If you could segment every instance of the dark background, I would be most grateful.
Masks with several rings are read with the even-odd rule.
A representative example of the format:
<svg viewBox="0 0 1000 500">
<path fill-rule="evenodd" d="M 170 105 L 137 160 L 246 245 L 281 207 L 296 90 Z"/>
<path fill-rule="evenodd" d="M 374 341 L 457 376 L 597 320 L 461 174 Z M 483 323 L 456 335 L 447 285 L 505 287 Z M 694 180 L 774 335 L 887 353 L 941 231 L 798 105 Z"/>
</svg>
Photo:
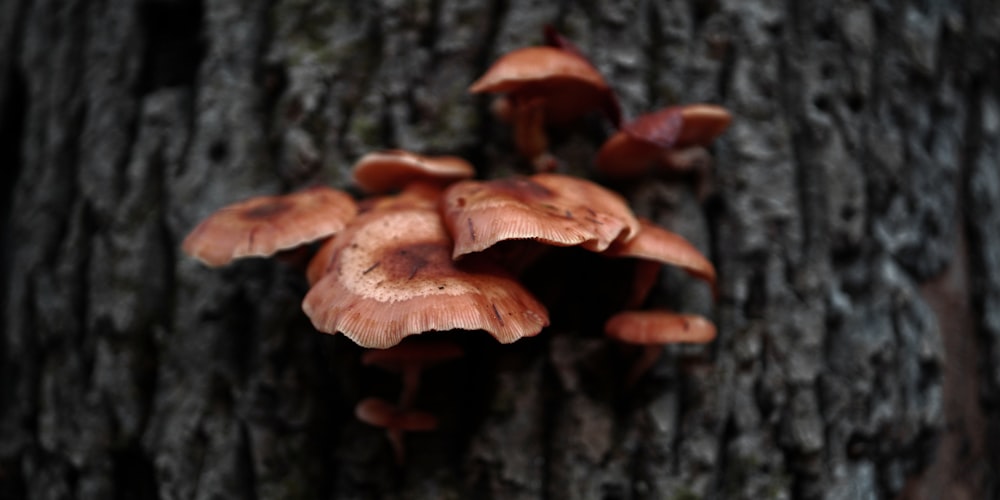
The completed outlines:
<svg viewBox="0 0 1000 500">
<path fill-rule="evenodd" d="M 989 1 L 612 1 L 564 2 L 440 0 L 364 2 L 313 0 L 3 0 L 0 4 L 0 218 L 3 315 L 0 334 L 0 498 L 64 499 L 353 498 L 652 499 L 727 498 L 1000 498 L 1000 84 L 1000 3 Z M 668 272 L 652 301 L 711 315 L 720 334 L 712 346 L 670 349 L 651 373 L 629 392 L 620 383 L 633 353 L 598 336 L 593 325 L 551 329 L 537 338 L 502 347 L 474 333 L 463 337 L 467 358 L 429 371 L 418 404 L 442 419 L 441 431 L 408 436 L 408 464 L 399 469 L 381 432 L 354 421 L 351 408 L 364 395 L 394 396 L 398 378 L 359 365 L 359 349 L 344 338 L 315 333 L 299 309 L 306 283 L 293 267 L 272 261 L 251 261 L 212 271 L 181 255 L 178 242 L 201 218 L 228 202 L 320 182 L 346 188 L 348 166 L 364 152 L 389 147 L 464 155 L 487 177 L 523 171 L 506 129 L 489 115 L 489 99 L 467 95 L 465 87 L 505 50 L 540 43 L 543 24 L 552 22 L 586 52 L 618 91 L 628 116 L 676 103 L 713 102 L 732 110 L 734 124 L 715 145 L 711 195 L 696 198 L 690 178 L 661 176 L 615 185 L 640 213 L 687 236 L 711 257 L 720 272 L 720 299 Z M 580 175 L 591 175 L 590 160 L 607 130 L 596 124 L 553 135 L 553 150 Z"/>
</svg>

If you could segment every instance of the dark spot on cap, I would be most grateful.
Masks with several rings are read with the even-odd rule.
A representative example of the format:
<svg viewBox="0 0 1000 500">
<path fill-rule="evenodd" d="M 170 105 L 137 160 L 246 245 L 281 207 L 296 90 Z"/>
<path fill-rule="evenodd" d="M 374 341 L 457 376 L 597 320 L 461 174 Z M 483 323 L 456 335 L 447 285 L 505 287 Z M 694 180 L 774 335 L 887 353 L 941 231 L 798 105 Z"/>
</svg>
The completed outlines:
<svg viewBox="0 0 1000 500">
<path fill-rule="evenodd" d="M 275 200 L 256 206 L 245 211 L 244 216 L 251 219 L 267 219 L 292 209 L 292 204 L 286 200 Z"/>
<path fill-rule="evenodd" d="M 454 271 L 450 255 L 450 246 L 442 243 L 427 242 L 409 244 L 386 249 L 379 259 L 382 271 L 390 280 L 409 280 L 414 278 L 418 273 L 423 272 L 438 276 L 442 274 L 452 275 Z"/>
<path fill-rule="evenodd" d="M 502 326 L 505 324 L 502 317 L 497 308 L 495 304 L 491 304 L 495 316 L 501 325 Z"/>
</svg>

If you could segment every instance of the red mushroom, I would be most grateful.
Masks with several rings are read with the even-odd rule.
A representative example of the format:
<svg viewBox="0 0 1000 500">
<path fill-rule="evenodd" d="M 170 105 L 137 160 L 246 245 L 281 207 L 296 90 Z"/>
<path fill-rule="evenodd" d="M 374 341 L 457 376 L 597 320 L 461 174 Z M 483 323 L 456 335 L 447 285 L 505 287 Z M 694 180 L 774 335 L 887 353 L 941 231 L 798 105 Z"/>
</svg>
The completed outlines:
<svg viewBox="0 0 1000 500">
<path fill-rule="evenodd" d="M 436 417 L 429 413 L 407 408 L 399 408 L 379 398 L 370 397 L 359 402 L 355 408 L 355 416 L 360 421 L 376 427 L 384 428 L 393 450 L 396 461 L 401 465 L 405 459 L 405 452 L 403 437 L 403 432 L 422 432 L 431 431 L 437 428 L 438 422 Z"/>
<path fill-rule="evenodd" d="M 503 343 L 538 334 L 548 323 L 547 311 L 526 289 L 499 267 L 481 259 L 458 264 L 451 259 L 452 243 L 436 210 L 425 206 L 388 208 L 362 213 L 334 239 L 326 272 L 306 295 L 302 307 L 318 330 L 329 333 L 341 332 L 360 345 L 367 347 L 386 348 L 395 345 L 407 336 L 435 330 L 486 330 Z"/>
<path fill-rule="evenodd" d="M 443 186 L 459 180 L 471 178 L 476 174 L 473 166 L 463 159 L 455 156 L 427 156 L 401 150 L 388 150 L 366 154 L 354 164 L 352 175 L 355 183 L 365 191 L 371 193 L 386 193 L 402 189 L 413 183 L 424 183 Z"/>
<path fill-rule="evenodd" d="M 514 138 L 521 153 L 539 165 L 544 165 L 545 151 L 547 142 L 543 123 L 566 124 L 594 110 L 601 110 L 616 123 L 620 114 L 614 94 L 604 79 L 592 64 L 575 52 L 556 47 L 541 46 L 518 49 L 503 56 L 490 67 L 487 72 L 469 87 L 469 92 L 505 94 L 504 103 L 500 108 L 509 110 L 509 115 L 514 121 Z"/>
<path fill-rule="evenodd" d="M 643 346 L 643 353 L 633 366 L 626 378 L 627 385 L 631 387 L 650 368 L 655 364 L 661 354 L 663 345 L 674 343 L 709 343 L 716 337 L 716 328 L 712 322 L 698 315 L 672 313 L 667 311 L 625 311 L 612 316 L 605 324 L 605 332 L 609 337 L 622 342 Z"/>
<path fill-rule="evenodd" d="M 608 139 L 598 153 L 596 164 L 599 171 L 611 177 L 636 177 L 657 166 L 679 169 L 691 167 L 706 162 L 709 154 L 702 147 L 709 144 L 727 128 L 731 120 L 730 114 L 724 107 L 706 104 L 689 105 L 668 107 L 639 117 L 623 126 L 621 130 Z"/>
<path fill-rule="evenodd" d="M 345 193 L 327 187 L 320 186 L 281 196 L 262 196 L 235 203 L 219 210 L 200 223 L 184 240 L 182 247 L 185 252 L 210 266 L 220 266 L 242 257 L 264 257 L 330 236 L 344 228 L 345 224 L 355 216 L 358 208 L 352 198 Z"/>
</svg>

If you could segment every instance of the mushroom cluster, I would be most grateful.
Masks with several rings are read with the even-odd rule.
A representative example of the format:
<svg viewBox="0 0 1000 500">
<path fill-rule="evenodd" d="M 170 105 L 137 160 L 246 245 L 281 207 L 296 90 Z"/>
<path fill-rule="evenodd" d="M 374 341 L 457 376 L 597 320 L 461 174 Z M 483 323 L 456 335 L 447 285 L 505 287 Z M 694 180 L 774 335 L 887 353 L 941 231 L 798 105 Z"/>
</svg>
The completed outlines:
<svg viewBox="0 0 1000 500">
<path fill-rule="evenodd" d="M 398 405 L 376 398 L 365 399 L 355 408 L 358 419 L 386 429 L 398 460 L 403 459 L 402 432 L 433 430 L 437 419 L 414 408 L 421 368 L 462 355 L 457 345 L 406 338 L 433 331 L 485 331 L 504 344 L 539 334 L 551 321 L 548 297 L 527 285 L 541 258 L 571 247 L 609 261 L 634 260 L 626 292 L 603 323 L 608 337 L 648 348 L 627 377 L 633 383 L 654 360 L 665 342 L 711 342 L 716 332 L 711 321 L 696 315 L 641 310 L 663 264 L 674 265 L 714 287 L 716 276 L 712 263 L 684 238 L 635 215 L 622 196 L 590 180 L 551 172 L 559 162 L 547 151 L 546 127 L 569 123 L 592 111 L 603 113 L 616 129 L 597 155 L 596 166 L 602 174 L 620 177 L 641 175 L 656 166 L 683 167 L 682 158 L 707 154 L 703 148 L 723 131 L 731 118 L 723 108 L 710 105 L 675 106 L 624 122 L 614 91 L 579 50 L 554 30 L 546 29 L 547 45 L 516 50 L 500 58 L 469 90 L 498 94 L 493 110 L 512 125 L 515 147 L 536 167 L 534 175 L 475 181 L 475 168 L 464 159 L 451 156 L 428 156 L 397 150 L 368 153 L 352 169 L 353 181 L 367 196 L 359 200 L 329 187 L 315 187 L 281 196 L 258 197 L 224 207 L 200 223 L 183 242 L 183 251 L 209 266 L 223 266 L 238 258 L 277 256 L 314 249 L 305 272 L 310 287 L 302 306 L 317 331 L 342 334 L 369 350 L 362 362 L 402 374 L 403 388 Z"/>
</svg>

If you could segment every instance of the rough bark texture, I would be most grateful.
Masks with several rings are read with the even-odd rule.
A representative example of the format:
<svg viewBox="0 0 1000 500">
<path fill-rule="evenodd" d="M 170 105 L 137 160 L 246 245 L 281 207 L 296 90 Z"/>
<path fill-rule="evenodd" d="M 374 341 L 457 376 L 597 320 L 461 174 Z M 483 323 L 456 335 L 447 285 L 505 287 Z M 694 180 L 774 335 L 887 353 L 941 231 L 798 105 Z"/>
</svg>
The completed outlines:
<svg viewBox="0 0 1000 500">
<path fill-rule="evenodd" d="M 564 2 L 441 0 L 346 2 L 319 0 L 6 0 L 0 4 L 0 127 L 3 312 L 0 351 L 0 498 L 58 498 L 352 498 L 655 499 L 688 498 L 1000 498 L 1000 132 L 1000 4 L 986 0 L 902 2 L 733 0 L 632 2 Z M 715 101 L 734 111 L 735 123 L 715 147 L 714 194 L 700 202 L 685 179 L 654 179 L 618 186 L 638 211 L 684 234 L 709 253 L 721 273 L 720 299 L 668 272 L 654 301 L 713 315 L 720 339 L 708 348 L 670 349 L 650 375 L 629 392 L 621 386 L 632 353 L 598 336 L 594 326 L 554 330 L 507 347 L 470 334 L 465 360 L 428 371 L 419 405 L 442 416 L 442 431 L 408 436 L 409 461 L 399 469 L 381 432 L 354 421 L 351 407 L 364 395 L 395 395 L 397 379 L 359 365 L 359 349 L 342 337 L 317 334 L 299 310 L 306 285 L 299 271 L 278 262 L 247 262 L 212 271 L 179 254 L 179 241 L 201 218 L 227 202 L 321 182 L 345 188 L 347 166 L 365 151 L 389 147 L 462 154 L 489 177 L 521 169 L 506 128 L 489 117 L 487 100 L 466 95 L 465 87 L 505 50 L 537 43 L 544 23 L 554 23 L 586 51 L 617 89 L 629 116 L 675 102 Z M 555 152 L 585 176 L 604 130 L 591 128 L 555 138 Z"/>
</svg>

